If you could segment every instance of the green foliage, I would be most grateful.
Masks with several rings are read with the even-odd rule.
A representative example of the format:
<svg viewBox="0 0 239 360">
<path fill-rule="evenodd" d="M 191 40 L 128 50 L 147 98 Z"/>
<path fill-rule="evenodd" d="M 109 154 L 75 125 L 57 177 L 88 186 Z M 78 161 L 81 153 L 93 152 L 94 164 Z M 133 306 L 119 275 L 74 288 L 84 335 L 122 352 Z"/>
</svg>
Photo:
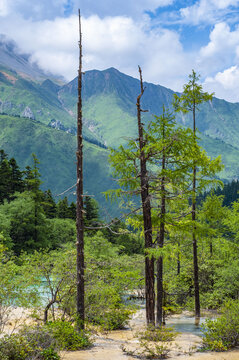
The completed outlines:
<svg viewBox="0 0 239 360">
<path fill-rule="evenodd" d="M 163 327 L 165 326 L 156 327 L 152 326 L 148 326 L 145 330 L 138 333 L 138 336 L 140 340 L 144 340 L 156 342 L 167 342 L 175 340 L 177 333 L 172 329 L 174 328 Z"/>
<path fill-rule="evenodd" d="M 173 329 L 169 328 L 161 327 L 157 328 L 153 326 L 149 326 L 144 330 L 139 332 L 137 335 L 140 345 L 140 351 L 138 355 L 144 356 L 149 359 L 164 359 L 168 357 L 169 350 L 168 346 L 170 342 L 174 340 L 177 334 Z"/>
<path fill-rule="evenodd" d="M 42 350 L 41 352 L 41 356 L 42 355 L 44 360 L 60 360 L 60 357 L 54 349 L 50 347 L 50 348 Z"/>
<path fill-rule="evenodd" d="M 13 196 L 15 192 L 20 192 L 24 191 L 25 185 L 24 181 L 23 180 L 23 172 L 21 172 L 14 158 L 11 158 L 9 161 L 7 154 L 1 148 L 0 153 L 0 203 L 4 203 L 4 199 L 10 201 L 15 198 Z"/>
<path fill-rule="evenodd" d="M 225 351 L 231 348 L 238 346 L 239 342 L 239 301 L 235 301 L 229 300 L 225 305 L 222 310 L 222 315 L 215 320 L 207 320 L 203 326 L 203 331 L 204 335 L 203 340 L 203 345 L 205 349 L 216 351 Z"/>
<path fill-rule="evenodd" d="M 128 321 L 132 312 L 130 308 L 124 302 L 125 291 L 129 291 L 140 285 L 140 279 L 142 276 L 142 257 L 136 256 L 119 255 L 119 248 L 111 244 L 103 236 L 99 231 L 95 236 L 85 240 L 86 244 L 85 251 L 87 262 L 88 271 L 86 277 L 86 313 L 89 321 L 100 325 L 104 328 L 111 329 L 122 328 Z"/>
<path fill-rule="evenodd" d="M 199 104 L 201 104 L 210 100 L 212 100 L 213 94 L 208 94 L 207 92 L 203 92 L 202 89 L 202 85 L 198 83 L 200 76 L 199 77 L 193 69 L 192 72 L 189 76 L 189 79 L 188 83 L 184 85 L 184 89 L 182 94 L 179 96 L 176 94 L 174 94 L 174 103 L 173 105 L 176 111 L 181 111 L 185 113 L 189 111 L 193 111 L 195 105 L 197 109 Z"/>
<path fill-rule="evenodd" d="M 98 224 L 99 222 L 99 205 L 97 201 L 94 198 L 87 196 L 84 199 L 84 207 L 85 215 L 84 219 L 86 227 L 87 226 L 93 226 Z"/>
<path fill-rule="evenodd" d="M 47 323 L 46 328 L 49 330 L 56 341 L 58 346 L 61 350 L 67 350 L 74 351 L 83 349 L 88 347 L 92 345 L 89 335 L 86 331 L 77 331 L 71 323 L 64 321 L 54 321 L 56 322 L 51 322 Z"/>
<path fill-rule="evenodd" d="M 0 229 L 7 238 L 11 239 L 11 246 L 17 256 L 23 251 L 32 251 L 49 246 L 48 239 L 49 239 L 48 230 L 48 224 L 45 216 L 40 206 L 29 192 L 25 192 L 20 194 L 15 194 L 15 199 L 9 203 L 5 203 L 0 206 L 0 218 L 5 216 L 6 224 L 2 223 L 0 225 Z"/>
<path fill-rule="evenodd" d="M 122 302 L 121 296 L 117 292 L 117 288 L 112 284 L 102 284 L 102 282 L 97 282 L 88 294 L 86 298 L 86 307 L 87 319 L 94 324 L 99 325 L 105 330 L 112 330 L 121 329 L 125 327 L 130 319 L 133 311 L 128 308 Z"/>
<path fill-rule="evenodd" d="M 76 238 L 76 228 L 75 223 L 73 220 L 69 219 L 62 219 L 54 218 L 48 220 L 48 231 L 49 231 L 48 235 L 49 237 L 48 248 L 52 248 L 55 249 L 61 247 L 65 244 L 70 243 L 74 243 L 74 242 Z"/>
<path fill-rule="evenodd" d="M 42 196 L 42 200 L 41 204 L 43 208 L 45 214 L 47 218 L 55 218 L 56 216 L 56 204 L 51 191 L 49 188 L 48 190 L 43 193 Z"/>
<path fill-rule="evenodd" d="M 107 240 L 111 243 L 119 247 L 120 251 L 120 253 L 131 255 L 132 254 L 143 253 L 143 240 L 139 233 L 134 233 L 127 228 L 126 224 L 125 224 L 117 219 L 114 219 L 111 224 L 109 228 L 102 229 L 102 232 Z"/>
<path fill-rule="evenodd" d="M 33 306 L 38 304 L 37 291 L 32 285 L 32 280 L 31 275 L 28 268 L 23 266 L 17 265 L 15 262 L 15 258 L 11 256 L 6 247 L 0 243 L 0 271 L 1 275 L 0 280 L 0 334 L 3 330 L 8 321 L 13 309 L 13 305 L 16 306 L 28 307 Z"/>
<path fill-rule="evenodd" d="M 143 258 L 139 255 L 130 256 L 119 254 L 120 249 L 109 242 L 105 239 L 101 232 L 99 232 L 91 237 L 85 236 L 85 254 L 87 270 L 85 274 L 86 300 L 86 320 L 92 323 L 100 325 L 104 328 L 110 329 L 121 328 L 126 324 L 132 314 L 132 310 L 129 304 L 125 303 L 125 293 L 131 293 L 133 289 L 142 287 L 143 277 Z M 57 304 L 58 312 L 65 319 L 74 319 L 75 315 L 76 277 L 75 265 L 76 257 L 74 244 L 68 243 L 61 249 L 41 253 L 37 252 L 30 254 L 23 254 L 18 260 L 23 270 L 24 267 L 31 277 L 33 288 L 39 292 L 39 298 L 45 309 L 45 320 L 55 320 L 54 304 Z M 60 218 L 55 220 L 63 221 Z M 40 295 L 43 292 L 44 298 Z"/>
<path fill-rule="evenodd" d="M 29 360 L 33 359 L 42 360 L 60 360 L 60 357 L 57 353 L 57 348 L 56 341 L 53 336 L 51 332 L 47 329 L 43 327 L 29 327 L 22 330 L 17 334 L 9 335 L 11 336 L 6 335 L 0 339 L 0 356 L 1 360 Z"/>
<path fill-rule="evenodd" d="M 0 140 L 1 146 L 10 157 L 14 157 L 22 170 L 31 163 L 31 153 L 35 153 L 40 163 L 39 169 L 43 183 L 40 188 L 43 190 L 51 189 L 54 197 L 61 193 L 70 187 L 75 184 L 75 175 L 76 171 L 75 166 L 76 157 L 75 153 L 76 143 L 76 137 L 68 133 L 50 128 L 39 122 L 24 118 L 18 118 L 4 115 L 0 115 L 0 121 L 1 129 Z M 107 204 L 101 193 L 114 186 L 112 178 L 109 175 L 109 166 L 107 161 L 108 155 L 108 150 L 101 148 L 84 140 L 84 153 L 85 157 L 84 168 L 84 176 L 87 180 L 84 191 L 95 196 L 96 200 L 101 204 L 101 210 L 104 205 L 115 216 L 117 207 Z M 75 201 L 74 188 L 66 194 L 70 202 Z"/>
</svg>

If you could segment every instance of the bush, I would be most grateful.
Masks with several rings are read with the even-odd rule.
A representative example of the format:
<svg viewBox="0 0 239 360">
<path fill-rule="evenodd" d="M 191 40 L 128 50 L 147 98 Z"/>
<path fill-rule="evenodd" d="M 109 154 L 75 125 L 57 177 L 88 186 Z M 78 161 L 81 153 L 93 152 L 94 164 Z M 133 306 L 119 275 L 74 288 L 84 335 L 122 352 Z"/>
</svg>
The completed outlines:
<svg viewBox="0 0 239 360">
<path fill-rule="evenodd" d="M 239 345 L 239 301 L 231 300 L 227 302 L 222 310 L 222 314 L 221 317 L 215 320 L 206 320 L 205 324 L 203 324 L 203 331 L 204 335 L 203 342 L 203 348 L 208 350 L 217 351 L 225 351 L 238 345 Z"/>
<path fill-rule="evenodd" d="M 0 359 L 3 360 L 59 360 L 60 358 L 56 351 L 56 342 L 48 330 L 43 328 L 37 327 L 30 327 L 23 330 L 18 334 L 16 334 L 9 336 L 4 336 L 0 341 Z"/>
<path fill-rule="evenodd" d="M 146 329 L 141 332 L 138 333 L 138 336 L 139 340 L 143 340 L 155 342 L 167 342 L 172 341 L 176 338 L 177 334 L 172 328 L 167 328 L 163 326 L 160 327 L 148 326 Z"/>
<path fill-rule="evenodd" d="M 91 323 L 101 326 L 105 330 L 113 330 L 120 329 L 124 328 L 127 324 L 133 312 L 127 305 L 124 305 L 118 288 L 110 285 L 111 284 L 104 284 L 101 282 L 95 284 L 95 285 L 88 294 L 86 298 L 87 320 Z"/>
<path fill-rule="evenodd" d="M 149 326 L 144 330 L 138 333 L 137 336 L 139 340 L 140 346 L 142 350 L 138 355 L 145 356 L 150 359 L 162 359 L 166 358 L 169 352 L 168 343 L 174 340 L 177 334 L 172 328 L 166 328 L 162 326 L 158 328 L 153 326 Z"/>
<path fill-rule="evenodd" d="M 88 347 L 92 345 L 92 343 L 90 339 L 88 334 L 84 331 L 78 332 L 69 322 L 63 321 L 57 321 L 55 322 L 51 322 L 46 325 L 47 328 L 51 331 L 53 336 L 57 343 L 57 344 L 61 350 L 71 350 L 73 351 L 83 349 Z"/>
<path fill-rule="evenodd" d="M 95 324 L 100 326 L 105 330 L 112 330 L 123 329 L 128 322 L 133 311 L 125 308 L 116 308 L 114 309 L 109 309 L 103 313 L 95 314 L 91 317 L 90 321 Z"/>
<path fill-rule="evenodd" d="M 0 359 L 3 360 L 23 360 L 27 359 L 28 352 L 27 345 L 26 341 L 23 339 L 15 335 L 9 336 L 7 335 L 0 339 Z"/>
</svg>

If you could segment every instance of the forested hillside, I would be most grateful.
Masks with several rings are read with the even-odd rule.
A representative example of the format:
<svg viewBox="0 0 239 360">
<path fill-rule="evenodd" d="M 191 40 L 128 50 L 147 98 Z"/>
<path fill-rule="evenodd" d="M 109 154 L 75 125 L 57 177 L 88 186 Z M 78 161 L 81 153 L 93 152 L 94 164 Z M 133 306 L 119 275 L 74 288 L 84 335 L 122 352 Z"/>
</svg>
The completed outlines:
<svg viewBox="0 0 239 360">
<path fill-rule="evenodd" d="M 75 160 L 76 146 L 76 137 L 61 130 L 57 131 L 31 119 L 7 116 L 8 115 L 0 115 L 1 132 L 0 137 L 0 143 L 2 147 L 9 156 L 15 158 L 22 169 L 27 165 L 31 166 L 32 162 L 32 153 L 35 153 L 40 163 L 39 166 L 41 174 L 42 183 L 42 189 L 52 189 L 53 196 L 57 199 L 58 195 L 70 188 L 72 189 L 66 194 L 71 202 L 76 198 L 74 197 L 76 178 Z M 105 207 L 111 205 L 106 203 L 104 197 L 101 192 L 115 186 L 110 175 L 110 169 L 107 161 L 108 153 L 106 149 L 85 141 L 84 146 L 85 157 L 84 168 L 84 172 L 87 183 L 85 187 L 86 194 L 93 195 Z M 115 206 L 111 210 L 115 215 Z"/>
<path fill-rule="evenodd" d="M 54 195 L 62 192 L 74 184 L 75 174 L 75 142 L 74 137 L 67 134 L 76 135 L 76 120 L 77 78 L 67 84 L 44 73 L 29 61 L 29 57 L 17 54 L 13 43 L 2 42 L 0 48 L 1 52 L 0 63 L 0 113 L 13 116 L 18 116 L 22 119 L 15 122 L 0 115 L 2 126 L 1 147 L 5 149 L 10 156 L 14 156 L 22 167 L 29 163 L 30 152 L 35 152 L 40 161 L 44 189 L 51 188 Z M 103 197 L 99 194 L 112 185 L 106 163 L 107 152 L 103 150 L 107 147 L 116 147 L 121 144 L 127 143 L 128 139 L 136 137 L 136 109 L 135 105 L 139 87 L 139 80 L 121 73 L 113 67 L 104 71 L 87 71 L 83 76 L 83 134 L 86 141 L 86 152 L 85 179 L 87 191 L 96 196 L 101 203 Z M 201 105 L 198 115 L 197 126 L 200 132 L 201 144 L 206 150 L 209 156 L 215 157 L 220 154 L 225 167 L 218 175 L 223 181 L 237 179 L 239 174 L 238 159 L 239 135 L 238 122 L 239 105 L 214 98 L 210 102 Z M 142 108 L 149 111 L 143 114 L 145 124 L 152 120 L 153 116 L 162 114 L 162 104 L 172 110 L 173 91 L 159 85 L 145 83 L 145 91 L 142 100 Z M 177 113 L 176 118 L 178 123 L 184 126 L 191 126 L 190 116 Z M 49 131 L 41 125 L 43 124 L 58 131 Z M 21 141 L 23 133 L 27 134 L 25 142 Z M 102 181 L 102 174 L 107 174 L 106 180 Z M 27 132 L 26 127 L 27 118 L 29 119 Z M 90 146 L 89 142 L 98 146 Z M 19 140 L 14 142 L 14 137 Z M 44 144 L 41 149 L 40 143 Z"/>
</svg>

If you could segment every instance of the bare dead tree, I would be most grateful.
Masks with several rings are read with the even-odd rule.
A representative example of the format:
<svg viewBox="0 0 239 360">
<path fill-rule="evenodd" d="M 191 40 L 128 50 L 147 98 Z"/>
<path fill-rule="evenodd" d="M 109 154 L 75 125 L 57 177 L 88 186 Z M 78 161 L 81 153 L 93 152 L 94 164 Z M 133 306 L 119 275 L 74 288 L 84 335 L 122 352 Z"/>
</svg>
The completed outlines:
<svg viewBox="0 0 239 360">
<path fill-rule="evenodd" d="M 78 322 L 78 330 L 83 330 L 84 328 L 85 317 L 84 292 L 84 272 L 85 268 L 84 259 L 84 230 L 83 207 L 83 148 L 82 125 L 82 41 L 81 24 L 81 20 L 80 9 L 79 12 L 79 60 L 78 83 L 78 93 L 77 116 L 77 150 L 76 154 L 77 160 L 77 177 L 76 192 L 77 196 L 76 205 L 76 218 L 77 240 L 76 246 L 77 256 L 77 289 L 76 310 Z"/>
<path fill-rule="evenodd" d="M 155 301 L 154 278 L 154 262 L 155 262 L 153 257 L 149 258 L 147 255 L 147 249 L 151 248 L 153 243 L 152 238 L 152 229 L 151 210 L 151 206 L 149 192 L 149 184 L 148 177 L 147 168 L 146 164 L 147 162 L 144 150 L 145 142 L 143 131 L 143 127 L 141 119 L 141 114 L 143 111 L 141 108 L 140 101 L 144 91 L 142 76 L 142 71 L 139 65 L 139 70 L 141 91 L 137 98 L 137 112 L 139 140 L 140 158 L 140 180 L 141 198 L 143 214 L 144 233 L 145 243 L 145 249 L 146 253 L 145 260 L 145 285 L 146 307 L 146 318 L 147 324 L 155 324 Z"/>
</svg>

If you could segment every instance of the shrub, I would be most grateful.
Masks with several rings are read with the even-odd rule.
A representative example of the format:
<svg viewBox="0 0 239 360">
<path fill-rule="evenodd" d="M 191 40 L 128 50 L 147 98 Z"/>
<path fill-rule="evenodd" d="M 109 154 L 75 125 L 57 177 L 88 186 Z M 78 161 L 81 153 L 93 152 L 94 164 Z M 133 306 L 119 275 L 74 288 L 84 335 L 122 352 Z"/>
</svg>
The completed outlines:
<svg viewBox="0 0 239 360">
<path fill-rule="evenodd" d="M 172 328 L 160 327 L 158 328 L 153 326 L 149 326 L 144 330 L 138 333 L 137 336 L 139 340 L 141 350 L 137 355 L 145 357 L 151 359 L 162 359 L 166 358 L 169 352 L 168 343 L 173 340 L 174 340 L 177 334 Z"/>
<path fill-rule="evenodd" d="M 53 336 L 57 343 L 57 344 L 61 350 L 71 350 L 73 351 L 83 349 L 92 345 L 92 343 L 88 335 L 85 331 L 77 332 L 73 325 L 68 322 L 64 321 L 57 321 L 55 322 L 51 322 L 46 325 L 47 328 L 51 331 Z"/>
<path fill-rule="evenodd" d="M 167 342 L 172 341 L 176 338 L 177 334 L 172 328 L 167 328 L 163 326 L 160 327 L 148 326 L 146 329 L 141 332 L 138 333 L 138 336 L 139 340 L 143 340 L 155 342 Z"/>
<path fill-rule="evenodd" d="M 29 353 L 26 341 L 22 338 L 18 336 L 14 335 L 9 336 L 7 335 L 0 339 L 0 359 L 3 360 L 23 360 L 27 359 L 28 351 Z"/>
<path fill-rule="evenodd" d="M 18 334 L 4 336 L 0 341 L 0 359 L 3 360 L 59 360 L 60 358 L 56 351 L 56 343 L 52 336 L 46 329 L 38 327 L 34 328 L 32 327 L 28 327 L 23 330 Z"/>
<path fill-rule="evenodd" d="M 122 308 L 109 309 L 105 311 L 104 312 L 104 313 L 95 314 L 90 318 L 91 322 L 102 327 L 105 330 L 112 330 L 123 329 L 128 322 L 132 313 L 132 311 L 128 309 L 124 308 L 120 307 Z"/>
<path fill-rule="evenodd" d="M 239 301 L 231 300 L 227 302 L 222 310 L 222 313 L 221 317 L 215 320 L 206 320 L 205 324 L 203 324 L 203 331 L 204 335 L 203 342 L 203 348 L 214 351 L 225 351 L 238 345 L 239 345 Z"/>
</svg>

